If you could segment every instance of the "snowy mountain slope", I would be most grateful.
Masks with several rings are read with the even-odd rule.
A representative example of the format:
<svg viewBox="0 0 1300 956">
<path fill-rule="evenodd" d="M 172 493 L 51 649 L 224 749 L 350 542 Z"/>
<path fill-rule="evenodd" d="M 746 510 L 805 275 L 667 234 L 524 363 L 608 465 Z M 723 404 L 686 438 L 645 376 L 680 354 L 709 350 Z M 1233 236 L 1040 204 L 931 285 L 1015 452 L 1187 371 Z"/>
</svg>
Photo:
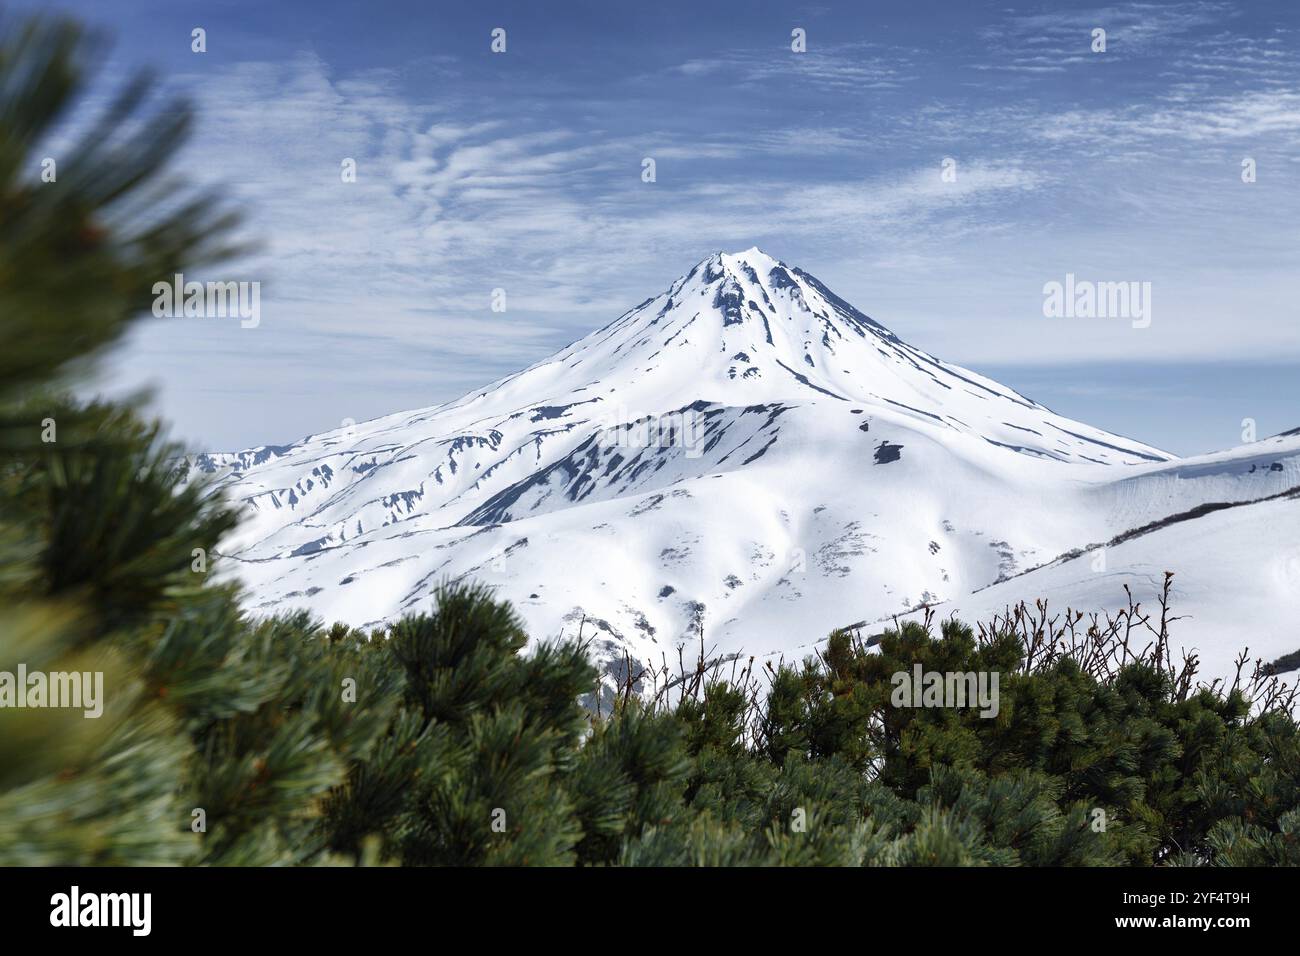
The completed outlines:
<svg viewBox="0 0 1300 956">
<path fill-rule="evenodd" d="M 516 604 L 536 637 L 551 636 L 585 618 L 606 656 L 658 660 L 701 631 L 722 652 L 778 652 L 808 643 L 847 621 L 884 616 L 963 594 L 1201 500 L 1249 500 L 1300 482 L 1300 437 L 1185 462 L 1137 442 L 1064 418 L 999 384 L 913 348 L 805 273 L 753 250 L 709 256 L 659 294 L 539 364 L 448 404 L 394 415 L 283 445 L 194 458 L 192 465 L 245 505 L 246 520 L 223 545 L 224 566 L 246 582 L 259 612 L 306 606 L 327 619 L 369 625 L 430 606 L 430 590 L 441 579 L 470 576 L 495 585 Z"/>
<path fill-rule="evenodd" d="M 1134 470 L 1132 475 L 1094 488 L 1084 506 L 1105 511 L 1113 528 L 1126 530 L 1208 502 L 1237 502 L 1257 500 L 1271 496 L 1300 484 L 1300 429 L 1227 450 Z"/>
<path fill-rule="evenodd" d="M 1115 609 L 1125 605 L 1124 584 L 1147 609 L 1156 609 L 1165 570 L 1176 570 L 1171 605 L 1182 619 L 1172 627 L 1179 645 L 1198 654 L 1205 673 L 1214 677 L 1232 673 L 1234 657 L 1242 650 L 1267 663 L 1300 649 L 1300 493 L 1300 489 L 1262 502 L 1250 502 L 1182 519 L 1135 536 L 1105 549 L 1104 561 L 1095 561 L 1095 550 L 1057 561 L 1024 575 L 954 601 L 943 611 L 955 610 L 959 616 L 986 620 L 1029 595 L 1047 595 L 1056 609 Z"/>
</svg>

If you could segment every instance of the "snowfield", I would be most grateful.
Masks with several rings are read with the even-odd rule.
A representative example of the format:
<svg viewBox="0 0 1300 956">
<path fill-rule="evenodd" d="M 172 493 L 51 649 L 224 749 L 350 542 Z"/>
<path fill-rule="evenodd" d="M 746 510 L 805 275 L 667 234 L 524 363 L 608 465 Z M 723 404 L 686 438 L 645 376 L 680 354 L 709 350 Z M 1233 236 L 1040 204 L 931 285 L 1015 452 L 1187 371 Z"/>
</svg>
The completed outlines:
<svg viewBox="0 0 1300 956">
<path fill-rule="evenodd" d="M 1177 570 L 1171 600 L 1174 615 L 1185 617 L 1170 627 L 1183 650 L 1199 655 L 1207 676 L 1232 676 L 1234 655 L 1245 648 L 1250 659 L 1270 662 L 1300 647 L 1300 495 L 1247 504 L 1169 525 L 1105 549 L 1104 566 L 1094 568 L 1095 552 L 1064 560 L 952 602 L 944 611 L 956 610 L 960 618 L 984 620 L 1031 594 L 1047 596 L 1056 608 L 1096 609 L 1124 605 L 1123 586 L 1127 583 L 1136 600 L 1158 617 L 1158 601 L 1165 570 Z M 1251 666 L 1243 666 L 1243 675 L 1249 677 Z"/>
<path fill-rule="evenodd" d="M 371 626 L 432 607 L 431 592 L 440 581 L 469 577 L 491 584 L 517 607 L 535 640 L 583 631 L 604 663 L 675 661 L 682 641 L 721 654 L 800 657 L 837 625 L 887 620 L 927 602 L 982 618 L 1024 597 L 1091 610 L 1123 605 L 1123 582 L 1144 594 L 1166 569 L 1177 571 L 1176 639 L 1200 651 L 1208 674 L 1225 674 L 1243 642 L 1268 661 L 1300 647 L 1300 498 L 1283 497 L 1188 518 L 1107 548 L 1103 572 L 1088 555 L 1060 562 L 1058 558 L 1204 504 L 1255 502 L 1300 486 L 1300 433 L 1188 460 L 1060 416 L 1009 388 L 915 349 L 835 295 L 814 277 L 752 249 L 708 257 L 658 295 L 546 360 L 451 403 L 389 416 L 285 445 L 194 457 L 189 464 L 245 507 L 245 521 L 223 545 L 220 566 L 246 583 L 250 609 L 262 614 L 303 607 L 326 619 Z"/>
</svg>

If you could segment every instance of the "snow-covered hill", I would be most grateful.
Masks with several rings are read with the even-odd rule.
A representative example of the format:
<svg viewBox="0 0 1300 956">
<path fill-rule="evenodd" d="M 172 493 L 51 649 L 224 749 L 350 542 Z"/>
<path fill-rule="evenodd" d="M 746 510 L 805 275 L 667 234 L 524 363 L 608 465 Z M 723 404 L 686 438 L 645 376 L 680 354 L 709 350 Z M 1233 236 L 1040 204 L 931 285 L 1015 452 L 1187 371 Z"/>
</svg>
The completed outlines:
<svg viewBox="0 0 1300 956">
<path fill-rule="evenodd" d="M 1300 429 L 1234 449 L 1137 470 L 1134 475 L 1090 488 L 1070 505 L 1102 515 L 1113 534 L 1082 541 L 1050 562 L 950 601 L 941 610 L 968 620 L 987 620 L 1023 600 L 1046 598 L 1058 609 L 1115 610 L 1125 605 L 1124 586 L 1148 609 L 1156 609 L 1165 571 L 1174 571 L 1173 609 L 1182 619 L 1172 629 L 1182 647 L 1197 651 L 1207 675 L 1231 675 L 1234 657 L 1244 648 L 1266 663 L 1300 649 Z"/>
<path fill-rule="evenodd" d="M 247 519 L 223 547 L 224 565 L 245 581 L 258 612 L 307 607 L 327 619 L 368 626 L 431 606 L 430 591 L 440 580 L 470 576 L 495 585 L 519 610 L 537 639 L 584 627 L 603 657 L 658 662 L 700 637 L 719 653 L 798 654 L 836 625 L 885 618 L 928 601 L 989 608 L 1019 588 L 1058 586 L 1048 573 L 1012 577 L 1070 551 L 1202 503 L 1251 501 L 1300 485 L 1300 435 L 1188 461 L 1058 415 L 1003 385 L 917 350 L 834 294 L 811 275 L 752 250 L 710 256 L 654 297 L 548 359 L 451 403 L 394 415 L 283 445 L 194 458 L 193 464 L 246 506 Z M 1198 542 L 1170 535 L 1168 563 L 1206 568 L 1219 558 L 1197 552 Z M 1159 557 L 1134 545 L 1110 555 L 1112 577 L 1130 553 L 1138 574 Z M 1193 621 L 1189 636 L 1235 650 L 1237 635 L 1201 635 Z M 1242 601 L 1209 587 L 1203 595 L 1229 611 Z M 1276 625 L 1278 647 L 1294 651 L 1300 638 Z M 1290 540 L 1256 542 L 1262 554 L 1296 545 Z M 1295 518 L 1292 500 L 1267 507 Z M 1214 521 L 1235 529 L 1232 511 Z"/>
<path fill-rule="evenodd" d="M 1196 652 L 1210 676 L 1231 675 L 1234 656 L 1245 648 L 1250 659 L 1268 663 L 1300 649 L 1300 493 L 1299 489 L 1281 496 L 1200 513 L 1183 513 L 1151 530 L 1140 531 L 1112 546 L 1065 557 L 1048 565 L 954 601 L 942 611 L 955 611 L 963 619 L 987 620 L 1030 596 L 1048 596 L 1055 609 L 1115 609 L 1125 603 L 1121 588 L 1127 584 L 1137 602 L 1157 615 L 1165 570 L 1176 570 L 1171 602 L 1175 614 L 1185 618 L 1171 626 L 1183 649 Z"/>
</svg>

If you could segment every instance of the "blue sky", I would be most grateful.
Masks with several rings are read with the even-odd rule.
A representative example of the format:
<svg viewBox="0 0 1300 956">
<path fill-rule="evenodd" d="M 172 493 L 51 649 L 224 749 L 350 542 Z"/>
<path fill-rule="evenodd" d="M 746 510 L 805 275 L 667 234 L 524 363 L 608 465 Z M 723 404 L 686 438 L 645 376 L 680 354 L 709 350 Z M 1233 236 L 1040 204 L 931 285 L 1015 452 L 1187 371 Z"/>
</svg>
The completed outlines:
<svg viewBox="0 0 1300 956">
<path fill-rule="evenodd" d="M 1300 426 L 1300 3 L 1052 3 L 912 2 L 897 11 L 878 4 L 552 2 L 493 3 L 120 0 L 53 4 L 109 29 L 116 41 L 96 91 L 149 64 L 200 108 L 199 132 L 174 167 L 196 181 L 222 183 L 244 209 L 263 250 L 218 276 L 262 281 L 262 324 L 255 330 L 219 320 L 148 320 L 110 363 L 108 388 L 154 387 L 156 406 L 191 444 L 218 450 L 291 440 L 341 423 L 446 400 L 537 360 L 658 291 L 709 252 L 755 246 L 807 270 L 916 346 L 997 377 L 1066 414 L 1186 454 L 1239 443 L 1242 418 L 1255 418 L 1261 435 Z M 1098 281 L 1151 282 L 1152 323 L 1043 317 L 1043 285 L 1070 274 Z M 192 28 L 206 29 L 208 53 L 190 52 Z M 507 52 L 490 53 L 490 31 L 505 28 Z M 340 182 L 342 159 L 357 160 L 357 183 Z M 792 29 L 806 30 L 807 53 L 790 51 Z M 1106 29 L 1106 52 L 1091 52 L 1093 28 Z M 495 288 L 507 291 L 507 312 L 490 310 Z M 644 158 L 655 159 L 657 182 L 641 182 Z M 1254 159 L 1258 181 L 1242 183 L 1243 159 Z M 945 158 L 956 160 L 956 182 L 941 178 Z"/>
</svg>

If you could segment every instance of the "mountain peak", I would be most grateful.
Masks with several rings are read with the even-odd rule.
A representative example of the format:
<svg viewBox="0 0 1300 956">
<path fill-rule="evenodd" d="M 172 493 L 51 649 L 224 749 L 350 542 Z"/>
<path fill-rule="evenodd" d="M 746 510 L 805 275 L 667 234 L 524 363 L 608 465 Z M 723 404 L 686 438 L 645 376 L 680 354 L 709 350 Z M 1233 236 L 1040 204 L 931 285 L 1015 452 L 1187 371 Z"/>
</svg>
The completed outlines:
<svg viewBox="0 0 1300 956">
<path fill-rule="evenodd" d="M 1165 460 L 1161 452 L 1061 418 L 1011 389 L 913 347 L 812 276 L 753 246 L 737 252 L 714 252 L 663 291 L 529 371 L 554 392 L 561 381 L 571 382 L 574 389 L 647 412 L 658 410 L 671 394 L 676 407 L 684 407 L 700 397 L 737 406 L 810 401 L 900 414 L 930 430 L 961 432 L 1009 452 L 1047 460 L 1109 463 Z"/>
<path fill-rule="evenodd" d="M 774 268 L 786 268 L 785 263 L 755 245 L 747 249 L 730 252 L 719 250 L 698 261 L 694 267 L 682 278 L 687 279 L 698 274 L 706 276 L 706 281 L 715 281 L 722 276 L 747 276 L 754 274 L 765 276 Z"/>
<path fill-rule="evenodd" d="M 785 264 L 768 254 L 755 245 L 743 250 L 732 253 L 719 252 L 718 255 L 723 263 L 737 265 L 744 264 L 756 269 L 762 268 L 767 269 Z"/>
<path fill-rule="evenodd" d="M 655 311 L 655 325 L 663 325 L 661 307 L 673 309 L 693 303 L 695 291 L 709 299 L 708 308 L 718 319 L 713 328 L 743 327 L 745 334 L 758 332 L 763 343 L 786 353 L 786 359 L 796 363 L 812 362 L 806 357 L 813 340 L 834 350 L 833 339 L 854 338 L 878 338 L 891 343 L 899 341 L 893 334 L 834 293 L 817 278 L 774 257 L 755 245 L 735 253 L 717 252 L 702 260 L 661 295 L 645 304 Z"/>
</svg>

